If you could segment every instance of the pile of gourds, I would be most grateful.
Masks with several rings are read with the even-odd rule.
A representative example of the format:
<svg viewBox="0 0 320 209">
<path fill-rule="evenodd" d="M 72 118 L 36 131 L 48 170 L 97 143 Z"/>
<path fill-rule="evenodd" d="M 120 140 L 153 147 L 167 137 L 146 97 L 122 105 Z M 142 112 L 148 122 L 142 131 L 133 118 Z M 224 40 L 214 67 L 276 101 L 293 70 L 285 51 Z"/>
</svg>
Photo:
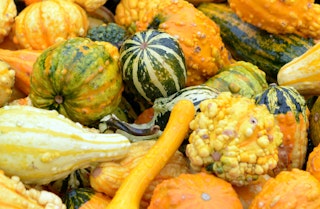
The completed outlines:
<svg viewBox="0 0 320 209">
<path fill-rule="evenodd" d="M 230 0 L 162 0 L 151 1 L 123 0 L 2 0 L 0 6 L 0 205 L 12 208 L 104 208 L 109 209 L 130 208 L 134 209 L 199 208 L 320 208 L 320 181 L 319 164 L 320 120 L 320 66 L 318 61 L 320 56 L 320 5 L 312 1 Z"/>
</svg>

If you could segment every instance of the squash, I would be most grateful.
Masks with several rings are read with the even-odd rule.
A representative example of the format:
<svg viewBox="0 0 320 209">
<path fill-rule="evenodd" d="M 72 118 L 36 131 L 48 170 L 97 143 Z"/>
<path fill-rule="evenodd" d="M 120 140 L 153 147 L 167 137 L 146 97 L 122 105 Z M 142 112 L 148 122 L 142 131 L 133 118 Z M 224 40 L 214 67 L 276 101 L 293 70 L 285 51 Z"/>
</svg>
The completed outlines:
<svg viewBox="0 0 320 209">
<path fill-rule="evenodd" d="M 40 50 L 19 49 L 17 50 L 1 49 L 0 47 L 0 59 L 4 61 L 9 64 L 11 68 L 15 70 L 15 87 L 27 96 L 30 92 L 30 77 L 33 69 L 33 65 L 36 61 L 36 60 L 40 55 L 42 51 Z"/>
<path fill-rule="evenodd" d="M 117 48 L 110 43 L 106 42 L 94 42 L 87 38 L 75 37 L 48 48 L 40 55 L 34 64 L 31 76 L 31 90 L 29 95 L 33 105 L 39 108 L 50 109 L 54 109 L 74 121 L 87 126 L 99 121 L 102 117 L 114 111 L 121 101 L 121 94 L 123 90 L 123 84 L 120 70 L 118 65 L 119 53 Z"/>
<path fill-rule="evenodd" d="M 298 90 L 299 93 L 306 97 L 308 97 L 316 95 L 320 96 L 320 71 L 319 69 L 320 65 L 318 61 L 320 54 L 320 43 L 318 43 L 301 55 L 292 60 L 280 68 L 277 78 L 278 84 L 284 86 L 291 86 Z"/>
<path fill-rule="evenodd" d="M 13 26 L 15 21 L 15 17 L 17 16 L 17 8 L 15 4 L 14 0 L 4 0 L 0 1 L 0 29 L 1 27 L 0 34 L 0 42 L 1 44 L 4 40 L 9 34 Z"/>
<path fill-rule="evenodd" d="M 319 18 L 320 12 L 320 5 L 314 3 L 314 0 L 292 0 L 288 1 L 276 0 L 249 0 L 245 1 L 241 0 L 229 0 L 228 2 L 230 6 L 242 20 L 247 22 L 271 33 L 276 34 L 290 34 L 294 33 L 306 37 L 311 37 L 316 39 L 320 39 L 320 22 Z"/>
<path fill-rule="evenodd" d="M 43 50 L 54 44 L 73 37 L 82 37 L 86 35 L 89 24 L 85 10 L 75 3 L 62 0 L 47 0 L 33 3 L 26 7 L 17 15 L 13 29 L 13 41 L 22 48 L 28 49 Z M 37 31 L 33 29 L 37 27 Z"/>
<path fill-rule="evenodd" d="M 9 176 L 15 175 L 20 177 L 23 182 L 29 184 L 47 184 L 51 182 L 65 177 L 75 170 L 81 168 L 88 167 L 94 163 L 102 161 L 122 159 L 127 153 L 131 142 L 124 136 L 119 134 L 100 134 L 97 130 L 85 128 L 78 123 L 73 122 L 56 111 L 47 110 L 25 105 L 11 105 L 0 108 L 0 147 L 1 151 L 0 160 L 0 168 Z"/>
<path fill-rule="evenodd" d="M 5 62 L 0 59 L 0 107 L 1 107 L 9 102 L 13 93 L 13 89 L 15 81 L 15 71 L 11 68 L 9 64 Z"/>
<path fill-rule="evenodd" d="M 108 205 L 111 200 L 111 198 L 100 192 L 98 192 L 93 189 L 89 187 L 87 188 L 77 188 L 69 190 L 65 195 L 63 195 L 62 199 L 64 203 L 67 207 L 69 209 L 104 209 Z"/>
<path fill-rule="evenodd" d="M 286 209 L 299 208 L 318 209 L 320 206 L 320 199 L 318 198 L 320 194 L 320 182 L 313 176 L 309 172 L 295 168 L 290 171 L 283 171 L 278 174 L 275 178 L 271 178 L 263 185 L 262 189 L 255 197 L 250 205 L 249 209 L 259 209 L 263 208 L 278 209 Z"/>
<path fill-rule="evenodd" d="M 148 30 L 144 31 L 138 32 L 124 41 L 120 50 L 120 63 L 122 71 L 122 77 L 129 92 L 152 104 L 156 98 L 169 96 L 185 87 L 186 79 L 187 79 L 185 58 L 181 48 L 180 48 L 179 44 L 174 37 L 166 33 L 155 30 Z"/>
<path fill-rule="evenodd" d="M 220 28 L 220 34 L 225 45 L 232 55 L 234 59 L 248 62 L 253 64 L 266 73 L 266 78 L 268 82 L 276 82 L 279 69 L 294 58 L 299 56 L 305 52 L 315 44 L 313 39 L 309 38 L 304 38 L 295 34 L 288 34 L 284 35 L 278 34 L 273 34 L 254 26 L 241 20 L 228 4 L 220 3 L 221 4 L 213 3 L 202 3 L 197 8 L 214 21 Z"/>
<path fill-rule="evenodd" d="M 62 202 L 61 198 L 53 193 L 43 190 L 38 190 L 34 188 L 27 188 L 26 185 L 21 182 L 19 177 L 17 176 L 8 177 L 3 170 L 0 170 L 0 204 L 2 208 L 19 209 L 24 209 L 28 208 L 37 209 L 46 209 L 50 208 L 61 209 L 66 209 L 66 206 Z"/>
<path fill-rule="evenodd" d="M 310 153 L 308 156 L 308 157 L 306 165 L 306 171 L 307 171 L 313 175 L 316 179 L 320 180 L 320 167 L 319 160 L 320 148 L 319 144 L 314 147 L 314 148 Z"/>
<path fill-rule="evenodd" d="M 87 12 L 93 12 L 103 6 L 107 1 L 108 0 L 66 0 L 69 1 L 73 2 L 79 5 L 84 8 Z"/>
<path fill-rule="evenodd" d="M 310 123 L 309 128 L 310 137 L 314 146 L 318 146 L 320 143 L 320 97 L 318 96 L 315 102 L 312 107 L 310 112 L 309 123 Z"/>
<path fill-rule="evenodd" d="M 117 209 L 121 208 L 132 209 L 138 209 L 143 195 L 151 181 L 155 178 L 177 150 L 187 134 L 189 130 L 189 123 L 194 118 L 195 112 L 193 103 L 188 100 L 181 100 L 176 103 L 171 113 L 169 120 L 165 129 L 157 141 L 140 161 L 137 165 L 124 180 L 109 204 L 106 209 Z M 180 117 L 183 113 L 184 117 Z"/>
<path fill-rule="evenodd" d="M 229 65 L 232 61 L 231 57 L 222 40 L 220 34 L 220 30 L 218 25 L 200 11 L 192 4 L 184 0 L 179 0 L 175 1 L 169 0 L 164 0 L 159 3 L 157 8 L 149 12 L 135 23 L 137 31 L 142 31 L 148 28 L 153 28 L 167 33 L 177 38 L 177 40 L 181 47 L 185 56 L 187 68 L 187 81 L 186 86 L 203 84 L 207 79 L 215 75 L 222 67 Z"/>
<path fill-rule="evenodd" d="M 130 147 L 127 155 L 122 159 L 120 161 L 106 162 L 99 163 L 92 171 L 90 175 L 90 184 L 92 188 L 96 191 L 101 192 L 105 194 L 110 197 L 113 197 L 121 185 L 124 180 L 143 158 L 151 147 L 155 145 L 156 140 L 146 140 L 132 143 Z M 161 170 L 159 173 L 150 183 L 143 195 L 140 202 L 140 208 L 147 208 L 148 206 L 155 187 L 164 180 L 179 176 L 180 174 L 188 172 L 188 164 L 186 159 L 182 153 L 177 150 L 167 163 Z"/>
<path fill-rule="evenodd" d="M 231 184 L 213 175 L 203 172 L 192 174 L 181 174 L 180 176 L 166 180 L 157 185 L 154 191 L 151 201 L 150 206 L 147 208 L 149 209 L 177 208 L 182 209 L 194 208 L 201 209 L 219 209 L 224 208 L 241 209 L 243 208 L 239 198 L 236 193 Z"/>
<path fill-rule="evenodd" d="M 305 99 L 301 96 L 297 90 L 291 87 L 282 86 L 278 86 L 275 84 L 270 84 L 269 88 L 268 88 L 260 94 L 256 95 L 255 99 L 257 104 L 266 105 L 268 109 L 275 117 L 276 122 L 279 126 L 283 136 L 282 144 L 278 147 L 279 151 L 279 161 L 276 168 L 269 174 L 273 176 L 284 170 L 290 170 L 293 168 L 297 168 L 301 169 L 305 162 L 307 149 L 308 139 L 309 117 L 310 112 L 307 106 Z"/>
<path fill-rule="evenodd" d="M 248 62 L 241 61 L 237 61 L 223 68 L 219 73 L 212 77 L 207 80 L 204 84 L 211 87 L 216 89 L 221 92 L 229 91 L 234 94 L 237 94 L 251 98 L 253 98 L 256 94 L 260 93 L 266 89 L 268 85 L 266 78 L 265 72 L 261 70 L 256 66 Z"/>
</svg>

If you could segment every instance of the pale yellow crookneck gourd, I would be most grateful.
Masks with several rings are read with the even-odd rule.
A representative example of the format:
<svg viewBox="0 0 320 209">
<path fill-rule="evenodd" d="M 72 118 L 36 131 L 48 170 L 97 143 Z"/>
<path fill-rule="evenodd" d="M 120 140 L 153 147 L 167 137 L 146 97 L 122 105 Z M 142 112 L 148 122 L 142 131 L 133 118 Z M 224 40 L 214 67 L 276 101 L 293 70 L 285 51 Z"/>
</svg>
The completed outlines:
<svg viewBox="0 0 320 209">
<path fill-rule="evenodd" d="M 27 106 L 12 105 L 0 108 L 0 169 L 4 171 L 8 176 L 16 176 L 20 177 L 21 181 L 28 184 L 46 184 L 52 181 L 65 177 L 73 171 L 83 167 L 87 167 L 96 162 L 121 159 L 127 154 L 130 143 L 126 137 L 120 134 L 113 133 L 103 134 L 93 129 L 86 128 L 80 124 L 74 122 L 58 113 L 56 110 L 48 110 Z"/>
</svg>

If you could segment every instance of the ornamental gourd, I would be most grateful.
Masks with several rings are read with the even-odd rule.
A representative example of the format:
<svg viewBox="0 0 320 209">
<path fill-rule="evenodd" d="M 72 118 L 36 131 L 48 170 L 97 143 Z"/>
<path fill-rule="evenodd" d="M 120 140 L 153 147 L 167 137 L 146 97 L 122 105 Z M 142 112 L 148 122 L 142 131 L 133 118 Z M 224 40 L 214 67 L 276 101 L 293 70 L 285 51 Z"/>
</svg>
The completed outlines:
<svg viewBox="0 0 320 209">
<path fill-rule="evenodd" d="M 270 84 L 270 86 L 264 91 L 256 96 L 255 100 L 257 104 L 264 104 L 275 117 L 275 121 L 279 126 L 283 136 L 282 144 L 278 147 L 279 151 L 279 161 L 277 166 L 270 175 L 276 175 L 282 170 L 290 170 L 293 168 L 297 168 L 301 169 L 305 162 L 308 140 L 309 116 L 310 113 L 305 100 L 294 87 L 278 86 L 275 84 Z"/>
<path fill-rule="evenodd" d="M 0 60 L 0 107 L 1 107 L 7 103 L 11 98 L 13 92 L 13 88 L 15 83 L 15 72 L 8 63 L 4 62 L 5 61 Z"/>
<path fill-rule="evenodd" d="M 120 70 L 118 65 L 119 53 L 117 48 L 110 43 L 106 42 L 94 42 L 86 38 L 77 37 L 72 38 L 48 48 L 39 56 L 34 65 L 31 76 L 31 90 L 29 95 L 32 102 L 35 107 L 47 109 L 54 109 L 74 121 L 82 123 L 84 125 L 90 125 L 116 109 L 121 100 L 121 96 L 123 89 L 123 84 Z"/>
<path fill-rule="evenodd" d="M 318 146 L 320 143 L 320 96 L 318 96 L 315 102 L 311 108 L 310 115 L 309 123 L 310 123 L 309 129 L 310 137 L 314 146 Z"/>
<path fill-rule="evenodd" d="M 42 50 L 54 44 L 72 37 L 82 37 L 86 35 L 89 24 L 88 18 L 86 12 L 78 5 L 72 2 L 61 0 L 49 0 L 47 1 L 41 1 L 33 3 L 26 7 L 17 15 L 13 29 L 13 41 L 22 48 Z"/>
<path fill-rule="evenodd" d="M 148 102 L 152 104 L 156 98 L 169 96 L 174 93 L 185 87 L 187 76 L 185 58 L 182 50 L 176 39 L 172 35 L 152 29 L 135 33 L 133 36 L 125 40 L 120 49 L 120 63 L 122 71 L 122 77 L 127 88 L 128 86 L 128 91 Z"/>
<path fill-rule="evenodd" d="M 0 1 L 0 29 L 1 27 L 0 34 L 0 43 L 3 42 L 4 38 L 7 37 L 13 26 L 15 21 L 15 18 L 17 14 L 17 8 L 15 4 L 14 0 L 4 0 Z"/>
</svg>

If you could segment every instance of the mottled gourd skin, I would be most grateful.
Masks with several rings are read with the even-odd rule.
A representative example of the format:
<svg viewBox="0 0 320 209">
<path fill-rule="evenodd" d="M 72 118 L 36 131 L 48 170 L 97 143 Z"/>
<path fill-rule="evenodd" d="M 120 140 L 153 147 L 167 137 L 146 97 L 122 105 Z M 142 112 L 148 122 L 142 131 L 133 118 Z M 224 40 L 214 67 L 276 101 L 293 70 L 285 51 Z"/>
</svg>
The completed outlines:
<svg viewBox="0 0 320 209">
<path fill-rule="evenodd" d="M 189 143 L 186 149 L 186 153 L 191 163 L 191 167 L 196 170 L 200 170 L 204 168 L 234 185 L 240 186 L 250 184 L 269 171 L 277 166 L 278 158 L 278 147 L 282 142 L 282 134 L 278 125 L 276 125 L 274 117 L 264 105 L 256 105 L 254 100 L 245 97 L 233 95 L 229 92 L 222 92 L 216 98 L 203 101 L 200 105 L 201 112 L 197 114 L 195 118 L 190 124 L 192 132 L 189 138 Z"/>
<path fill-rule="evenodd" d="M 231 0 L 227 2 L 229 2 L 230 6 L 237 14 L 240 18 L 247 22 L 265 30 L 271 33 L 280 34 L 287 34 L 294 33 L 300 35 L 304 37 L 309 37 L 313 38 L 318 39 L 320 38 L 320 21 L 319 17 L 320 13 L 320 5 L 314 3 L 314 0 L 244 0 Z"/>
<path fill-rule="evenodd" d="M 10 99 L 13 92 L 13 88 L 15 83 L 15 71 L 11 68 L 9 64 L 1 60 L 0 61 L 0 107 L 1 107 L 7 103 Z"/>
<path fill-rule="evenodd" d="M 35 63 L 31 76 L 31 84 L 30 99 L 35 107 L 47 109 L 54 109 L 74 121 L 79 122 L 84 125 L 90 125 L 116 109 L 121 100 L 121 96 L 123 88 L 122 76 L 118 65 L 119 53 L 117 48 L 110 43 L 106 42 L 94 42 L 86 38 L 77 37 L 73 38 L 54 46 L 50 47 L 41 54 Z"/>
</svg>

